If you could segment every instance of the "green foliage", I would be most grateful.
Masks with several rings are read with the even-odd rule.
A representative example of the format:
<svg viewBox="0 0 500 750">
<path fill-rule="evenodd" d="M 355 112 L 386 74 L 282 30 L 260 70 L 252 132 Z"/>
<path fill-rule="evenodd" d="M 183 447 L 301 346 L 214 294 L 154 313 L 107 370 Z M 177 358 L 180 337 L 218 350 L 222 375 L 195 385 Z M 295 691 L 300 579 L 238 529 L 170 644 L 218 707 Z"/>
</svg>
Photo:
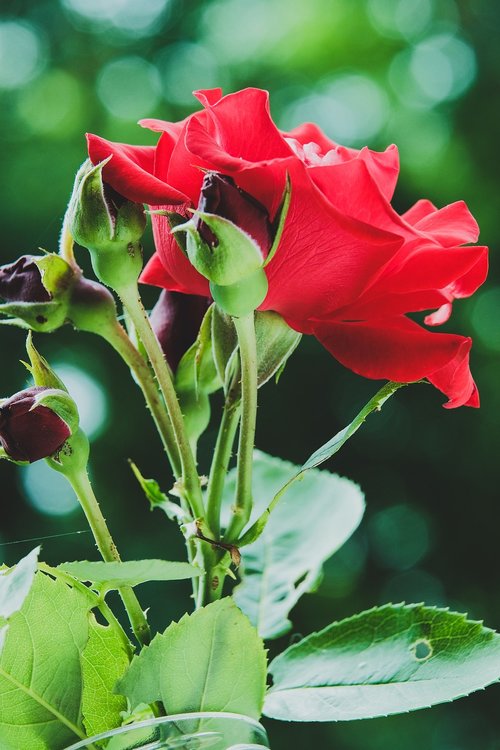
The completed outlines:
<svg viewBox="0 0 500 750">
<path fill-rule="evenodd" d="M 16 567 L 10 568 L 0 568 L 0 626 L 14 614 L 21 609 L 22 605 L 32 586 L 37 567 L 38 556 L 41 548 L 37 547 L 17 563 Z"/>
<path fill-rule="evenodd" d="M 88 614 L 92 601 L 82 593 L 69 587 L 63 582 L 38 573 L 21 609 L 11 617 L 0 659 L 0 747 L 11 749 L 29 748 L 33 750 L 57 750 L 85 736 L 81 723 L 83 676 L 81 658 L 87 644 L 89 632 Z"/>
<path fill-rule="evenodd" d="M 330 721 L 369 718 L 410 711 L 459 698 L 498 680 L 500 673 L 500 635 L 463 615 L 432 607 L 400 604 L 381 606 L 333 624 L 290 647 L 271 663 L 269 670 L 273 678 L 273 685 L 266 698 L 264 712 L 268 717 L 297 721 Z"/>
<path fill-rule="evenodd" d="M 311 455 L 292 477 L 277 491 L 267 508 L 263 511 L 238 542 L 240 547 L 253 543 L 263 532 L 276 505 L 285 492 L 308 471 L 316 467 L 337 453 L 343 446 L 355 433 L 373 411 L 379 411 L 384 403 L 400 388 L 407 384 L 389 382 L 383 386 L 347 426 Z"/>
<path fill-rule="evenodd" d="M 172 623 L 163 634 L 157 635 L 150 645 L 134 658 L 128 671 L 117 687 L 129 700 L 133 708 L 139 704 L 161 700 L 168 714 L 196 711 L 226 711 L 258 718 L 261 713 L 265 689 L 266 656 L 263 645 L 255 630 L 230 598 L 224 598 L 198 610 L 193 615 L 184 615 L 178 623 Z"/>
<path fill-rule="evenodd" d="M 122 677 L 129 664 L 128 652 L 118 630 L 109 626 L 99 625 L 91 613 L 89 624 L 89 637 L 81 659 L 83 684 L 82 703 L 83 724 L 88 735 L 92 736 L 121 725 L 121 712 L 125 711 L 127 706 L 125 698 L 114 693 L 114 687 L 118 679 Z"/>
<path fill-rule="evenodd" d="M 276 638 L 289 630 L 291 626 L 287 616 L 302 594 L 311 591 L 320 574 L 322 565 L 351 535 L 360 523 L 364 509 L 363 494 L 357 485 L 344 478 L 314 469 L 292 486 L 278 505 L 259 539 L 245 550 L 242 560 L 242 581 L 234 591 L 235 600 L 264 638 Z M 256 451 L 253 466 L 253 493 L 257 515 L 266 508 L 277 491 L 299 468 L 292 464 Z M 226 503 L 231 503 L 237 475 L 232 471 L 226 487 Z"/>
<path fill-rule="evenodd" d="M 81 581 L 89 581 L 96 589 L 115 590 L 125 586 L 134 586 L 149 581 L 162 581 L 183 580 L 201 575 L 201 570 L 185 562 L 173 562 L 156 559 L 146 559 L 137 561 L 113 562 L 98 562 L 80 561 L 62 563 L 58 567 Z"/>
<path fill-rule="evenodd" d="M 169 519 L 176 520 L 181 523 L 189 519 L 186 514 L 178 504 L 171 501 L 166 494 L 162 492 L 158 482 L 152 478 L 148 479 L 143 476 L 134 462 L 129 461 L 132 470 L 139 484 L 150 504 L 151 510 L 155 508 L 161 508 L 167 515 Z"/>
</svg>

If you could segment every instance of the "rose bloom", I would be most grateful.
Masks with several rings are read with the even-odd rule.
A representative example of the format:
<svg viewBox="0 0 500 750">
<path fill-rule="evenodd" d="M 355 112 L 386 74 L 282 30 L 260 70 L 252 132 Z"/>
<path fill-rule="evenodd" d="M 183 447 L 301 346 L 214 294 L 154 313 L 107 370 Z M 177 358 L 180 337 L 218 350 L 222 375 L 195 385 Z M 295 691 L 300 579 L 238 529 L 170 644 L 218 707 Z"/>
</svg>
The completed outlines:
<svg viewBox="0 0 500 750">
<path fill-rule="evenodd" d="M 147 204 L 153 209 L 166 208 L 188 216 L 186 209 L 198 206 L 205 170 L 229 176 L 240 188 L 262 204 L 272 220 L 281 202 L 287 173 L 292 184 L 291 202 L 279 248 L 265 269 L 270 289 L 260 309 L 278 311 L 295 330 L 313 335 L 345 366 L 364 377 L 409 382 L 426 378 L 449 398 L 446 407 L 479 406 L 477 389 L 469 369 L 470 338 L 448 333 L 432 332 L 406 315 L 426 311 L 424 326 L 437 326 L 450 318 L 453 299 L 470 296 L 483 282 L 487 273 L 487 248 L 469 245 L 478 239 L 478 225 L 462 200 L 439 209 L 427 200 L 420 200 L 401 216 L 390 206 L 399 171 L 397 148 L 391 145 L 383 152 L 342 147 L 329 139 L 317 126 L 308 122 L 287 133 L 279 130 L 270 118 L 268 92 L 251 88 L 224 96 L 219 89 L 195 92 L 204 109 L 175 124 L 154 119 L 142 120 L 140 124 L 161 134 L 155 148 L 112 143 L 94 135 L 88 135 L 89 155 L 94 164 L 112 155 L 104 171 L 105 180 L 128 199 Z M 156 252 L 144 270 L 141 281 L 173 291 L 209 296 L 209 282 L 194 269 L 171 234 L 166 216 L 152 215 Z"/>
</svg>

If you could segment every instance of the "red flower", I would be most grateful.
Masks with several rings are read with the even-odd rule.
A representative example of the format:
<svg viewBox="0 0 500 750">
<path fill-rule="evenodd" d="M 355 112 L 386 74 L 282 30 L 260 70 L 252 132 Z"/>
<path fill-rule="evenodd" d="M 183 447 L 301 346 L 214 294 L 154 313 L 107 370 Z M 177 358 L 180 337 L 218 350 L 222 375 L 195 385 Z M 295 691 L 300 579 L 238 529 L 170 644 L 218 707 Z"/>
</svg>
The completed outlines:
<svg viewBox="0 0 500 750">
<path fill-rule="evenodd" d="M 342 364 L 365 377 L 410 382 L 425 377 L 449 397 L 447 406 L 478 405 L 478 393 L 468 367 L 471 339 L 448 333 L 432 333 L 406 316 L 409 312 L 434 311 L 423 320 L 428 327 L 442 323 L 450 316 L 453 299 L 470 296 L 487 277 L 487 248 L 467 245 L 477 241 L 478 227 L 463 201 L 438 209 L 428 201 L 420 201 L 400 217 L 390 204 L 399 171 L 397 148 L 391 145 L 384 153 L 346 148 L 333 143 L 314 124 L 305 124 L 286 134 L 277 129 L 270 116 L 267 91 L 248 89 L 223 97 L 219 89 L 195 93 L 205 109 L 177 123 L 143 119 L 141 125 L 161 133 L 157 147 L 138 147 L 109 142 L 89 134 L 89 154 L 94 164 L 113 154 L 104 171 L 106 181 L 128 198 L 154 207 L 174 207 L 179 214 L 198 204 L 205 169 L 232 177 L 236 185 L 261 203 L 273 218 L 281 200 L 287 172 L 292 182 L 292 199 L 280 246 L 266 269 L 270 289 L 260 309 L 277 311 L 298 331 L 315 335 Z M 143 273 L 142 281 L 175 291 L 207 296 L 209 282 L 192 267 L 169 232 L 166 217 L 155 215 L 153 219 L 156 252 Z"/>
</svg>

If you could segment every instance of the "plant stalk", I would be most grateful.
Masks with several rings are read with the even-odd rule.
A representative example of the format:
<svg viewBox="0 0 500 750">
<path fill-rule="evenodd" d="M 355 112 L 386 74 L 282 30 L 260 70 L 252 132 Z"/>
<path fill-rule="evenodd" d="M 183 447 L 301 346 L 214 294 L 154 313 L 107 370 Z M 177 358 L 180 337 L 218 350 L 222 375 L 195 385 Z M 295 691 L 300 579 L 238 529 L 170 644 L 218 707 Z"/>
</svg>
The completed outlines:
<svg viewBox="0 0 500 750">
<path fill-rule="evenodd" d="M 237 481 L 235 502 L 233 508 L 233 516 L 226 532 L 224 540 L 230 543 L 236 543 L 240 533 L 249 521 L 253 504 L 252 495 L 252 471 L 256 424 L 257 400 L 257 357 L 254 312 L 250 314 L 233 320 L 237 332 L 240 354 L 242 401 L 242 412 L 239 436 L 237 470 Z"/>
<path fill-rule="evenodd" d="M 180 477 L 182 471 L 178 448 L 173 428 L 158 388 L 148 364 L 134 345 L 121 325 L 117 320 L 116 325 L 107 327 L 98 332 L 117 352 L 134 374 L 145 398 L 148 407 L 151 413 L 166 452 L 175 478 Z"/>
<path fill-rule="evenodd" d="M 64 474 L 72 486 L 88 521 L 101 556 L 105 562 L 121 562 L 120 556 L 111 535 L 91 485 L 86 469 L 80 469 Z M 150 629 L 144 613 L 132 587 L 126 586 L 120 588 L 119 592 L 127 612 L 132 629 L 139 643 L 143 646 L 148 645 L 151 640 Z"/>
<path fill-rule="evenodd" d="M 195 518 L 204 519 L 205 512 L 201 487 L 196 465 L 186 432 L 181 411 L 169 369 L 138 292 L 137 284 L 118 290 L 117 291 L 143 344 L 154 371 L 168 411 L 179 454 L 182 471 L 182 484 L 181 491 L 188 501 Z"/>
</svg>

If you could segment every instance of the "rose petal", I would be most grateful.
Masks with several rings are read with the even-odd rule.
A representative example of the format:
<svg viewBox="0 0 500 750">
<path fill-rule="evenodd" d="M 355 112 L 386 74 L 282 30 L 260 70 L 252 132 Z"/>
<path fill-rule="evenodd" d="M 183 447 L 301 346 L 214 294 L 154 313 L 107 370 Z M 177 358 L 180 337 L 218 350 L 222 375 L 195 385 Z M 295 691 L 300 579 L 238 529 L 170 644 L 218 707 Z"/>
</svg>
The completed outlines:
<svg viewBox="0 0 500 750">
<path fill-rule="evenodd" d="M 414 225 L 418 230 L 430 234 L 435 241 L 440 242 L 445 248 L 453 245 L 477 242 L 479 235 L 479 227 L 464 201 L 457 201 L 422 217 Z"/>
<path fill-rule="evenodd" d="M 372 322 L 342 323 L 319 322 L 314 327 L 315 334 L 328 350 L 345 366 L 364 377 L 393 380 L 397 382 L 412 382 L 426 377 L 449 398 L 448 408 L 464 405 L 476 405 L 473 380 L 468 367 L 468 354 L 472 340 L 452 334 L 430 333 L 405 317 L 393 318 L 382 318 Z"/>
<path fill-rule="evenodd" d="M 88 150 L 91 161 L 96 164 L 111 156 L 113 157 L 104 167 L 104 178 L 114 189 L 130 200 L 141 203 L 158 204 L 174 204 L 186 201 L 186 196 L 160 180 L 153 175 L 154 165 L 155 147 L 149 147 L 129 146 L 125 144 L 111 142 L 92 134 L 87 134 Z"/>
</svg>

